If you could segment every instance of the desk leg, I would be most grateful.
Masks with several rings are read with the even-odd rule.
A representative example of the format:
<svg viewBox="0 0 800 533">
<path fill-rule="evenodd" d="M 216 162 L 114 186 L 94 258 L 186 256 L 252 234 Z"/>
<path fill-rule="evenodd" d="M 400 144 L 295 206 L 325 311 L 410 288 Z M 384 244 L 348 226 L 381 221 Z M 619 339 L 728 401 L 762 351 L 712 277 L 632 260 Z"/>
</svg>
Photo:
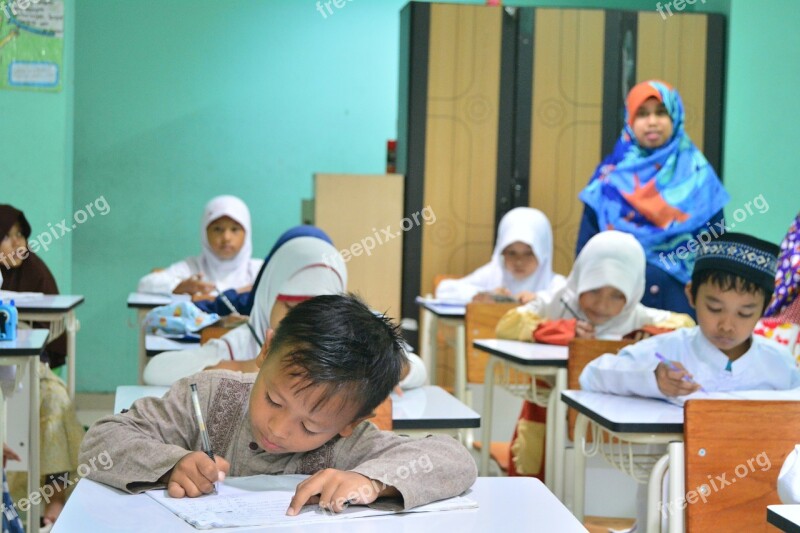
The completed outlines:
<svg viewBox="0 0 800 533">
<path fill-rule="evenodd" d="M 422 316 L 421 350 L 425 350 L 421 354 L 426 365 L 430 384 L 437 385 L 436 380 L 437 352 L 438 345 L 437 341 L 438 321 L 436 315 L 423 307 L 421 310 Z"/>
<path fill-rule="evenodd" d="M 645 531 L 659 533 L 661 530 L 661 509 L 659 505 L 661 498 L 663 483 L 663 478 L 668 467 L 669 461 L 669 455 L 664 455 L 653 466 L 648 484 L 647 495 L 647 522 Z M 671 513 L 673 509 L 667 505 L 667 510 Z"/>
<path fill-rule="evenodd" d="M 552 485 L 547 485 L 562 502 L 564 498 L 564 467 L 566 440 L 566 404 L 561 401 L 561 392 L 567 388 L 567 374 L 566 369 L 558 369 L 555 378 L 555 384 L 551 393 L 552 399 L 548 408 L 548 423 L 553 419 L 551 426 L 548 430 L 553 430 L 553 436 L 551 442 L 552 448 L 546 448 L 546 454 L 552 457 L 551 463 L 552 471 Z"/>
<path fill-rule="evenodd" d="M 576 422 L 574 432 L 574 466 L 573 489 L 573 515 L 577 518 L 579 522 L 583 523 L 584 517 L 585 483 L 585 476 L 586 458 L 583 452 L 589 420 L 585 415 L 579 413 Z"/>
<path fill-rule="evenodd" d="M 484 476 L 488 475 L 489 460 L 490 456 L 492 425 L 493 398 L 494 376 L 494 369 L 499 360 L 490 354 L 485 371 L 483 409 L 481 422 L 482 428 L 482 438 L 479 475 Z"/>
<path fill-rule="evenodd" d="M 678 512 L 668 514 L 668 533 L 683 533 L 684 529 L 684 511 L 682 503 L 685 497 L 684 462 L 684 444 L 681 442 L 670 442 L 668 446 L 669 465 L 668 502 L 678 508 Z"/>
<path fill-rule="evenodd" d="M 465 402 L 466 398 L 466 346 L 465 325 L 464 321 L 461 321 L 455 328 L 455 391 L 455 395 L 460 401 Z"/>
<path fill-rule="evenodd" d="M 473 444 L 474 440 L 474 433 L 472 428 L 465 428 L 461 434 L 463 437 L 461 441 L 467 449 L 472 449 Z M 468 388 L 466 391 L 466 394 L 464 403 L 472 409 L 472 390 Z"/>
<path fill-rule="evenodd" d="M 143 326 L 143 322 L 148 310 L 144 309 L 137 309 L 137 320 L 139 341 L 138 354 L 138 385 L 144 385 L 143 374 L 147 362 L 146 345 L 146 335 Z"/>
<path fill-rule="evenodd" d="M 66 320 L 67 350 L 67 377 L 68 391 L 70 399 L 74 401 L 76 380 L 76 333 L 79 327 L 73 310 L 67 313 Z"/>
<path fill-rule="evenodd" d="M 38 494 L 40 478 L 40 466 L 39 459 L 40 455 L 39 444 L 40 435 L 39 420 L 40 400 L 39 377 L 39 359 L 38 355 L 30 358 L 29 368 L 30 372 L 30 402 L 29 445 L 28 468 L 28 481 L 27 485 L 28 495 Z M 39 529 L 40 509 L 40 504 L 30 505 L 28 512 L 28 522 L 26 530 L 30 533 L 38 533 Z"/>
</svg>

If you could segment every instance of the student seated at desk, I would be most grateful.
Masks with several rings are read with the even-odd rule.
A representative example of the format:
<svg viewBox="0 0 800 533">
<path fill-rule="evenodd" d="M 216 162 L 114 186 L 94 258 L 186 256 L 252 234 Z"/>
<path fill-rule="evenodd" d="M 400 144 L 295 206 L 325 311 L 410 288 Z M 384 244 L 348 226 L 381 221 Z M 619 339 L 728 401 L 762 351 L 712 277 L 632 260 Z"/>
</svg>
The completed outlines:
<svg viewBox="0 0 800 533">
<path fill-rule="evenodd" d="M 652 325 L 658 327 L 646 331 L 653 333 L 672 328 L 695 325 L 689 316 L 644 307 L 640 302 L 645 290 L 645 255 L 642 247 L 633 236 L 618 231 L 605 231 L 594 236 L 580 252 L 564 287 L 552 292 L 543 291 L 527 304 L 508 312 L 497 325 L 497 337 L 566 345 L 574 338 L 590 338 L 619 339 L 634 332 L 644 336 L 642 329 Z M 545 409 L 530 402 L 525 402 L 512 440 L 509 475 L 521 474 L 543 476 Z"/>
<path fill-rule="evenodd" d="M 63 365 L 66 352 L 66 334 L 46 345 L 39 368 L 41 402 L 39 407 L 40 435 L 40 467 L 42 475 L 41 483 L 52 485 L 53 493 L 42 514 L 44 524 L 54 523 L 65 504 L 67 488 L 59 480 L 63 475 L 75 472 L 78 466 L 77 454 L 84 431 L 78 420 L 65 383 L 52 372 L 51 367 Z M 32 229 L 23 212 L 9 205 L 0 205 L 0 289 L 18 292 L 38 292 L 46 294 L 59 294 L 56 282 L 45 263 L 27 246 Z M 26 474 L 21 472 L 9 472 L 8 478 L 13 494 L 19 496 L 24 493 L 26 485 Z M 5 370 L 0 375 L 0 379 L 4 394 L 12 393 L 14 377 Z"/>
<path fill-rule="evenodd" d="M 436 290 L 436 298 L 463 302 L 476 301 L 490 301 L 499 297 L 507 297 L 525 303 L 533 298 L 534 294 L 541 290 L 554 289 L 564 285 L 564 277 L 552 272 L 553 240 L 551 226 L 546 216 L 540 210 L 524 207 L 519 207 L 511 210 L 503 216 L 498 227 L 497 239 L 491 261 L 466 277 L 458 279 L 446 279 L 440 282 Z"/>
<path fill-rule="evenodd" d="M 243 476 L 258 474 L 308 474 L 313 475 L 299 485 L 287 513 L 294 516 L 304 504 L 314 503 L 338 513 L 346 502 L 365 504 L 383 496 L 400 496 L 406 509 L 463 493 L 476 480 L 476 463 L 464 447 L 451 437 L 435 436 L 416 440 L 377 430 L 368 420 L 374 409 L 387 397 L 400 378 L 400 372 L 406 361 L 397 328 L 371 311 L 353 295 L 327 295 L 303 301 L 288 311 L 275 332 L 269 331 L 257 359 L 258 375 L 216 370 L 198 373 L 174 384 L 164 398 L 144 398 L 136 401 L 129 412 L 101 419 L 88 432 L 80 453 L 82 462 L 105 453 L 117 459 L 109 470 L 96 469 L 89 474 L 90 478 L 133 493 L 164 486 L 172 497 L 195 497 L 212 491 L 214 483 L 224 475 Z M 201 436 L 192 408 L 190 384 L 196 384 L 216 461 L 201 451 Z"/>
<path fill-rule="evenodd" d="M 286 313 L 299 302 L 315 296 L 344 293 L 347 285 L 347 270 L 344 262 L 328 236 L 321 229 L 311 226 L 298 226 L 287 231 L 278 240 L 269 255 L 253 292 L 253 307 L 247 323 L 236 328 L 217 339 L 213 339 L 198 349 L 162 353 L 154 357 L 145 368 L 144 381 L 150 385 L 169 386 L 179 379 L 205 369 L 224 369 L 251 372 L 258 371 L 254 361 L 263 344 L 265 333 L 271 328 L 275 328 Z M 408 354 L 409 371 L 401 385 L 410 388 L 422 385 L 427 377 L 424 364 L 416 354 Z"/>
<path fill-rule="evenodd" d="M 205 207 L 201 223 L 201 238 L 202 250 L 201 255 L 172 264 L 168 268 L 150 273 L 140 280 L 137 288 L 138 292 L 163 294 L 188 294 L 200 298 L 212 298 L 217 291 L 225 291 L 231 289 L 241 292 L 249 292 L 263 262 L 259 259 L 252 259 L 251 223 L 249 210 L 243 201 L 233 196 L 225 195 L 213 198 Z"/>
</svg>

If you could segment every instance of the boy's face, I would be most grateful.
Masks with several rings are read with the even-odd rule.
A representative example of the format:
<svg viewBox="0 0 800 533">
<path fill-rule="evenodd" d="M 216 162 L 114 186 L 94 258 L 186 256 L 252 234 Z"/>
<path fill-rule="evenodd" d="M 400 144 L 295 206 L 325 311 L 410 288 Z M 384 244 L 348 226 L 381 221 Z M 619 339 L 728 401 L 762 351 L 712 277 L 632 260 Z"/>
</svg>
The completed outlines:
<svg viewBox="0 0 800 533">
<path fill-rule="evenodd" d="M 512 274 L 515 279 L 522 280 L 533 274 L 539 266 L 538 261 L 531 247 L 524 243 L 517 241 L 507 246 L 502 252 L 506 269 Z"/>
<path fill-rule="evenodd" d="M 18 256 L 18 252 L 23 251 L 27 249 L 27 240 L 24 236 L 18 223 L 15 223 L 11 228 L 8 233 L 0 238 L 0 260 L 10 268 L 18 268 L 24 260 Z"/>
<path fill-rule="evenodd" d="M 281 360 L 283 353 L 279 352 L 267 354 L 274 333 L 270 330 L 263 348 L 255 362 L 261 367 L 250 395 L 250 421 L 252 433 L 259 446 L 268 453 L 293 453 L 310 451 L 318 448 L 337 435 L 347 437 L 363 419 L 354 420 L 358 405 L 345 405 L 338 397 L 325 398 L 328 390 L 320 386 L 297 390 L 298 385 L 302 388 L 301 378 L 290 376 L 291 368 L 284 368 Z M 320 399 L 328 400 L 314 410 Z"/>
<path fill-rule="evenodd" d="M 621 313 L 626 303 L 626 299 L 624 294 L 616 288 L 609 286 L 606 286 L 584 292 L 579 295 L 579 306 L 590 322 L 595 325 L 601 325 L 607 322 Z"/>
<path fill-rule="evenodd" d="M 752 293 L 734 290 L 723 291 L 716 283 L 706 282 L 698 287 L 696 300 L 693 300 L 691 293 L 691 283 L 687 284 L 686 291 L 690 304 L 696 309 L 697 321 L 703 335 L 716 347 L 732 360 L 742 356 L 749 348 L 749 340 L 755 326 L 761 315 L 764 303 L 764 295 L 759 292 Z"/>
<path fill-rule="evenodd" d="M 244 244 L 245 236 L 245 230 L 240 224 L 229 217 L 225 216 L 215 220 L 208 225 L 206 229 L 208 243 L 215 255 L 222 260 L 229 260 L 234 258 L 239 252 Z"/>
<path fill-rule="evenodd" d="M 655 98 L 648 98 L 638 109 L 632 125 L 632 130 L 640 147 L 651 149 L 659 147 L 668 142 L 672 135 L 673 131 L 673 125 L 672 120 L 664 104 Z"/>
</svg>

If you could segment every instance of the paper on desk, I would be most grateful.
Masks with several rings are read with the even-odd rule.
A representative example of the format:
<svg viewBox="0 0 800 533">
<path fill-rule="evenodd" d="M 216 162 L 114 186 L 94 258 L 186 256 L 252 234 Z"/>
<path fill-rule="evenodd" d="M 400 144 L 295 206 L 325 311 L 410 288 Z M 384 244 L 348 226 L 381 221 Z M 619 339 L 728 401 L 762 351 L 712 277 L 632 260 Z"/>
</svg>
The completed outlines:
<svg viewBox="0 0 800 533">
<path fill-rule="evenodd" d="M 667 401 L 679 406 L 683 406 L 685 402 L 693 399 L 744 400 L 800 401 L 800 388 L 785 390 L 746 390 L 723 392 L 714 392 L 706 393 L 698 391 L 688 395 L 677 397 L 669 397 Z"/>
<path fill-rule="evenodd" d="M 322 511 L 316 504 L 304 507 L 298 515 L 291 517 L 285 515 L 293 496 L 296 484 L 307 476 L 253 476 L 248 478 L 239 478 L 243 482 L 237 482 L 237 478 L 231 478 L 219 485 L 219 494 L 193 498 L 170 498 L 164 490 L 147 491 L 146 494 L 188 523 L 198 529 L 202 529 L 290 524 L 302 524 L 325 521 L 378 516 L 399 512 L 394 508 L 375 509 L 362 506 L 352 506 L 337 514 Z M 478 508 L 477 501 L 461 496 L 418 507 L 407 512 L 427 512 Z M 263 489 L 263 478 L 272 478 L 269 484 L 275 488 Z"/>
<path fill-rule="evenodd" d="M 12 291 L 0 290 L 0 300 L 6 300 L 13 299 L 16 301 L 30 300 L 35 299 L 39 299 L 44 297 L 44 293 L 38 292 L 20 292 Z"/>
</svg>

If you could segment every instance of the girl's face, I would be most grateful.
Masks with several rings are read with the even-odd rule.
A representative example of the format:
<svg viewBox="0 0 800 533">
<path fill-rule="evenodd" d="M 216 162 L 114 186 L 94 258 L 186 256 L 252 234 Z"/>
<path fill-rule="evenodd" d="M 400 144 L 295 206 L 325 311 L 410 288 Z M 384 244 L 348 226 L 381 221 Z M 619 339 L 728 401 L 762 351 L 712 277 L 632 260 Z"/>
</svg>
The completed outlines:
<svg viewBox="0 0 800 533">
<path fill-rule="evenodd" d="M 673 131 L 673 124 L 665 105 L 656 99 L 651 97 L 644 102 L 639 108 L 636 113 L 632 127 L 636 139 L 640 147 L 651 149 L 657 148 L 668 142 L 672 135 Z"/>
<path fill-rule="evenodd" d="M 6 236 L 4 236 L 0 242 L 0 262 L 10 268 L 18 268 L 24 260 L 18 256 L 18 253 L 23 252 L 27 249 L 27 240 L 22 233 L 19 224 L 15 223 L 11 228 Z"/>
<path fill-rule="evenodd" d="M 240 224 L 229 217 L 223 216 L 211 222 L 206 229 L 208 243 L 215 255 L 222 260 L 229 260 L 234 258 L 239 252 L 243 246 L 246 234 L 245 230 Z"/>
<path fill-rule="evenodd" d="M 505 268 L 518 280 L 522 280 L 533 274 L 537 269 L 539 263 L 532 249 L 529 245 L 517 241 L 507 246 L 502 252 Z"/>
<path fill-rule="evenodd" d="M 579 306 L 590 322 L 595 325 L 601 325 L 619 315 L 622 311 L 626 303 L 626 299 L 624 294 L 616 288 L 609 286 L 602 287 L 581 293 L 579 297 Z"/>
</svg>

